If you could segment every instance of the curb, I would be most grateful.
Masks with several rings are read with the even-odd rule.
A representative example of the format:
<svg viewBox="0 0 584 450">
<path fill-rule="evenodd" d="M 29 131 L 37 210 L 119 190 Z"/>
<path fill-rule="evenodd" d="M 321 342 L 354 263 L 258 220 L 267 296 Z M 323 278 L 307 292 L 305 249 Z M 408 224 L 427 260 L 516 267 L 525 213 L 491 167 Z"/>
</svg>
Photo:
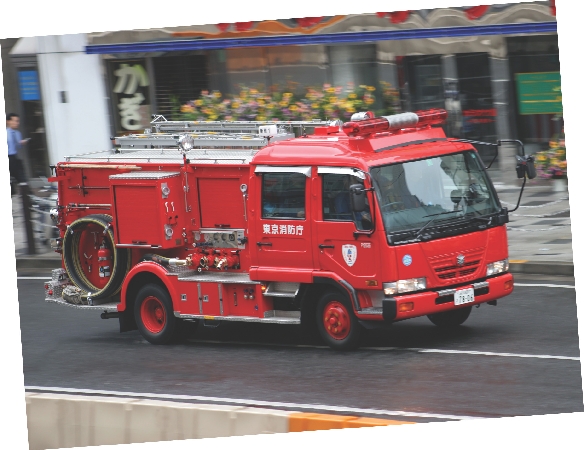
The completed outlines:
<svg viewBox="0 0 584 450">
<path fill-rule="evenodd" d="M 513 274 L 529 274 L 540 275 L 563 276 L 567 276 L 574 277 L 574 267 L 573 263 L 560 262 L 556 261 L 540 262 L 533 262 L 526 260 L 510 260 L 509 265 L 509 271 Z"/>
<path fill-rule="evenodd" d="M 417 423 L 364 417 L 294 412 L 253 407 L 187 403 L 144 399 L 26 392 L 25 396 L 29 444 L 31 450 L 102 445 L 132 444 L 150 442 L 281 433 L 408 424 Z"/>
<path fill-rule="evenodd" d="M 556 261 L 536 262 L 525 260 L 510 260 L 510 272 L 514 274 L 530 274 L 539 275 L 562 276 L 574 277 L 574 267 L 573 263 L 561 262 Z M 61 259 L 57 257 L 58 258 L 52 257 L 32 256 L 16 257 L 16 269 L 34 269 L 38 270 L 53 269 L 61 268 Z"/>
</svg>

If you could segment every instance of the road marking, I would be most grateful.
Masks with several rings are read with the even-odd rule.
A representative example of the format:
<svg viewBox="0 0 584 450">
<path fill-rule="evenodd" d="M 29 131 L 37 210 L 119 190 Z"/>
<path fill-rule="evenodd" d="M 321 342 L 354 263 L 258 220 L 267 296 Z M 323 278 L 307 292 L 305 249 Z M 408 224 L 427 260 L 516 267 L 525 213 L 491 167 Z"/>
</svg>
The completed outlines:
<svg viewBox="0 0 584 450">
<path fill-rule="evenodd" d="M 396 347 L 359 347 L 360 350 L 381 351 L 405 351 L 421 353 L 438 353 L 463 354 L 485 356 L 515 357 L 522 358 L 549 359 L 581 361 L 579 357 L 548 355 L 528 354 L 521 354 L 498 352 L 489 352 L 465 350 L 434 349 L 418 348 Z M 238 345 L 245 346 L 256 345 L 274 347 L 301 348 L 321 349 L 328 350 L 331 348 L 327 346 L 304 344 L 295 345 L 291 344 L 271 343 L 248 342 L 238 341 L 227 341 L 190 339 L 189 342 L 200 344 Z"/>
<path fill-rule="evenodd" d="M 442 353 L 479 355 L 488 356 L 514 357 L 521 358 L 553 359 L 564 360 L 569 360 L 580 361 L 579 357 L 560 356 L 550 355 L 519 354 L 509 353 L 490 352 L 474 351 L 454 350 L 432 349 L 418 349 L 418 352 L 423 353 Z"/>
<path fill-rule="evenodd" d="M 558 288 L 562 288 L 575 289 L 575 285 L 566 285 L 546 284 L 539 284 L 519 283 L 514 283 L 514 286 L 527 287 L 541 287 Z"/>
<path fill-rule="evenodd" d="M 470 416 L 462 416 L 445 414 L 418 412 L 384 410 L 365 408 L 356 408 L 341 406 L 337 406 L 314 404 L 299 404 L 295 403 L 262 401 L 246 399 L 238 399 L 215 397 L 184 395 L 170 394 L 140 393 L 120 391 L 115 391 L 84 389 L 53 387 L 25 386 L 25 391 L 34 391 L 45 392 L 96 395 L 103 395 L 119 397 L 136 397 L 169 400 L 186 400 L 252 406 L 280 408 L 287 408 L 307 410 L 318 410 L 359 414 L 430 418 L 452 420 L 468 420 L 481 419 L 486 417 Z"/>
<path fill-rule="evenodd" d="M 50 281 L 53 279 L 49 276 L 41 277 L 18 276 L 17 279 L 32 280 L 41 280 Z"/>
</svg>

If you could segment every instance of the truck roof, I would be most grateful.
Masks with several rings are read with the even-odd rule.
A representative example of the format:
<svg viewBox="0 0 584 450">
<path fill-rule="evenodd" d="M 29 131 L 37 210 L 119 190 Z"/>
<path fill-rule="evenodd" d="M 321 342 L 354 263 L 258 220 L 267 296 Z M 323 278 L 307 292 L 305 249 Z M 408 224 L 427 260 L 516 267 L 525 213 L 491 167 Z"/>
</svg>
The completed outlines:
<svg viewBox="0 0 584 450">
<path fill-rule="evenodd" d="M 271 144 L 258 151 L 251 161 L 251 165 L 312 165 L 333 166 L 368 167 L 425 158 L 474 148 L 470 144 L 447 138 L 441 128 L 429 128 L 404 130 L 397 133 L 381 133 L 373 134 L 367 137 L 350 137 L 341 131 L 337 131 L 311 135 Z"/>
</svg>

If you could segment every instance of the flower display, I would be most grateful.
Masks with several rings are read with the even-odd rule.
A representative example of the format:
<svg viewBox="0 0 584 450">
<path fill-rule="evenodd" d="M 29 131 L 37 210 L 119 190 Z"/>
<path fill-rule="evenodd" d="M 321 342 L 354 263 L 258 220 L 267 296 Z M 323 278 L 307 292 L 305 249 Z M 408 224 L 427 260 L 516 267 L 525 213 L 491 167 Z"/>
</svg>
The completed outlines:
<svg viewBox="0 0 584 450">
<path fill-rule="evenodd" d="M 567 178 L 567 166 L 565 140 L 564 136 L 563 129 L 561 135 L 553 137 L 549 144 L 549 149 L 542 152 L 538 152 L 535 156 L 535 163 L 539 177 L 545 179 L 556 178 Z"/>
<path fill-rule="evenodd" d="M 175 106 L 173 114 L 173 120 L 217 121 L 226 120 L 274 121 L 325 120 L 340 119 L 347 122 L 355 112 L 373 110 L 376 105 L 383 104 L 374 111 L 377 115 L 388 115 L 394 113 L 399 103 L 399 94 L 389 83 L 381 82 L 381 96 L 378 100 L 375 95 L 376 87 L 365 85 L 355 86 L 350 83 L 345 87 L 326 84 L 319 88 L 307 87 L 303 96 L 297 95 L 298 89 L 294 86 L 287 86 L 284 90 L 274 87 L 267 92 L 260 88 L 242 87 L 237 95 L 225 96 L 219 91 L 202 91 L 199 98 L 181 105 L 175 98 Z"/>
</svg>

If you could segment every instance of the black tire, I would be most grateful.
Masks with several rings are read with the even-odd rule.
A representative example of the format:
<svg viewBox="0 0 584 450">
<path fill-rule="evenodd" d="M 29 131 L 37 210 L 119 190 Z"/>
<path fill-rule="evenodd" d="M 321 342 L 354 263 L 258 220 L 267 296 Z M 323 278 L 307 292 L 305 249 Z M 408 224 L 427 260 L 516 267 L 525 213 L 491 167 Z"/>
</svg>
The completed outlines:
<svg viewBox="0 0 584 450">
<path fill-rule="evenodd" d="M 360 342 L 362 327 L 354 314 L 352 306 L 346 295 L 336 291 L 328 291 L 321 296 L 317 303 L 316 310 L 316 325 L 321 337 L 326 344 L 333 349 L 338 350 L 349 350 L 357 348 Z"/>
<path fill-rule="evenodd" d="M 149 342 L 153 344 L 166 344 L 174 342 L 179 334 L 179 320 L 174 316 L 172 302 L 170 296 L 164 287 L 157 284 L 147 284 L 138 291 L 134 304 L 134 314 L 137 327 L 142 336 Z"/>
<path fill-rule="evenodd" d="M 454 327 L 459 326 L 465 322 L 468 318 L 472 310 L 472 306 L 468 306 L 466 307 L 457 309 L 434 314 L 431 314 L 427 316 L 431 322 L 437 326 L 445 328 L 450 328 Z"/>
</svg>

